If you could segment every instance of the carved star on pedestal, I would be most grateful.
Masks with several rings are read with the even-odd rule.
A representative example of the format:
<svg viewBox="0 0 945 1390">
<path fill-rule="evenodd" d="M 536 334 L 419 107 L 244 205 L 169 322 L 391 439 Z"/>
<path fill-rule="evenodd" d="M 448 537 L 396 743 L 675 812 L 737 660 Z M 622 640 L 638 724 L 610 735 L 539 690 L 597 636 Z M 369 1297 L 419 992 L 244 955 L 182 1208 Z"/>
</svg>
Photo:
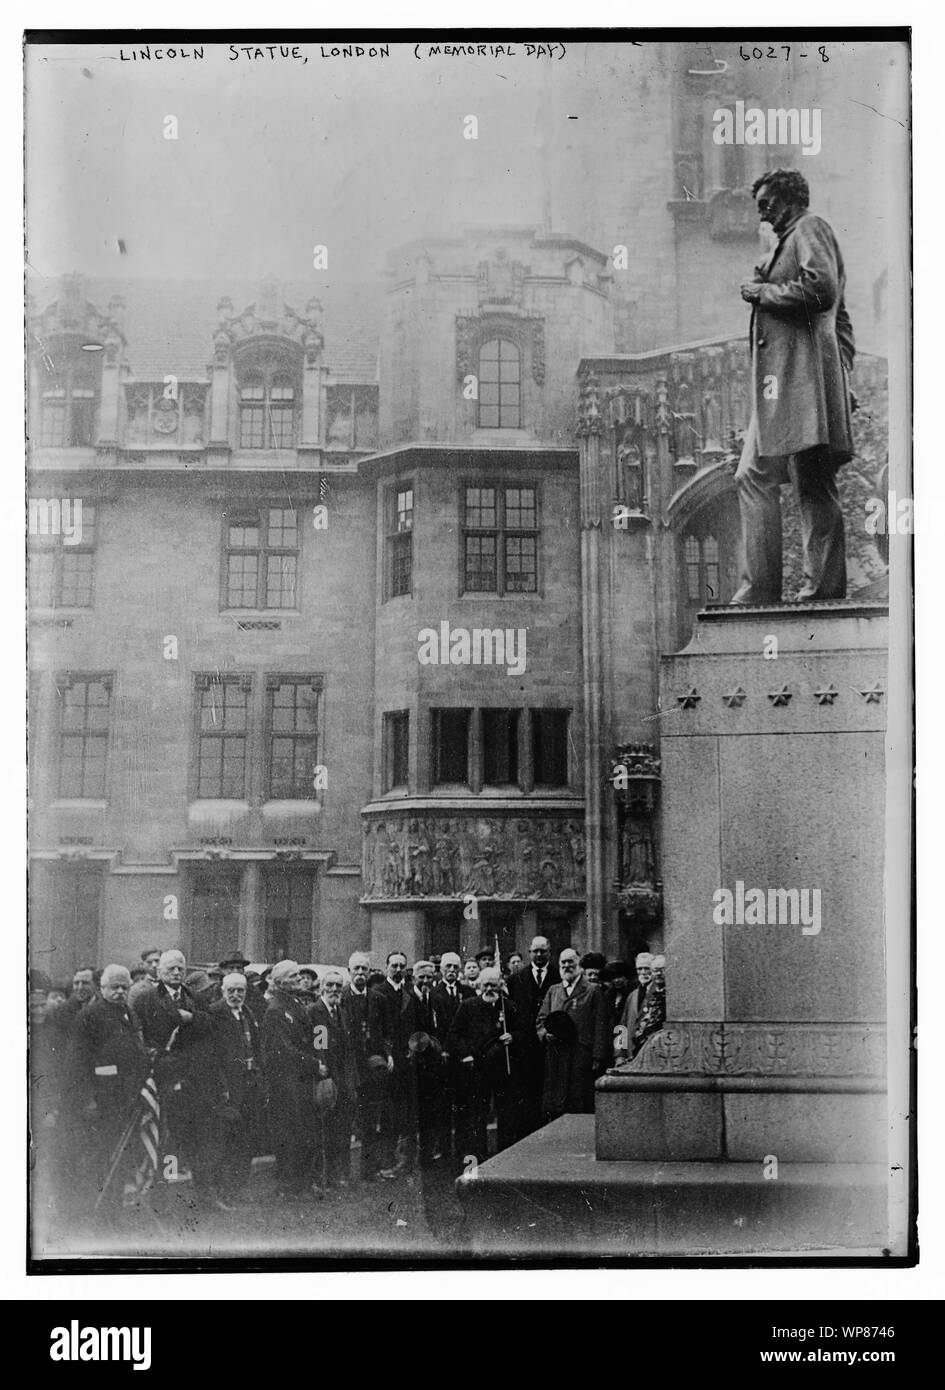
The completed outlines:
<svg viewBox="0 0 945 1390">
<path fill-rule="evenodd" d="M 868 704 L 879 703 L 885 692 L 877 680 L 872 687 L 858 692 Z"/>
<path fill-rule="evenodd" d="M 782 707 L 788 705 L 792 697 L 792 693 L 787 685 L 783 685 L 781 689 L 773 692 L 768 692 L 768 697 L 772 702 L 775 707 Z"/>
<path fill-rule="evenodd" d="M 840 692 L 832 685 L 813 691 L 814 697 L 820 706 L 833 706 Z"/>
<path fill-rule="evenodd" d="M 722 696 L 724 703 L 730 708 L 740 708 L 744 703 L 747 697 L 747 693 L 739 686 L 734 690 Z"/>
<path fill-rule="evenodd" d="M 681 695 L 677 695 L 677 703 L 684 709 L 695 709 L 701 698 L 696 688 L 692 686 L 689 691 Z"/>
</svg>

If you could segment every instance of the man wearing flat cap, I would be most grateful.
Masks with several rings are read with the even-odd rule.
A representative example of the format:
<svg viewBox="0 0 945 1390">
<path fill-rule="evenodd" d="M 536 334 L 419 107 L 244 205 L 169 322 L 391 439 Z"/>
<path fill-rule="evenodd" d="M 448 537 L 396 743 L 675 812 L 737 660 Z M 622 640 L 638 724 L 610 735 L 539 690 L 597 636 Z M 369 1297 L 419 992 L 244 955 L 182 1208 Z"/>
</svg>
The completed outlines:
<svg viewBox="0 0 945 1390">
<path fill-rule="evenodd" d="M 540 1008 L 536 1025 L 537 1036 L 545 1048 L 545 1082 L 542 1103 L 546 1122 L 565 1113 L 593 1113 L 594 1081 L 602 1072 L 607 1053 L 606 1020 L 603 993 L 599 985 L 585 981 L 576 950 L 567 947 L 559 956 L 560 982 L 550 988 Z M 565 1015 L 573 1026 L 573 1038 L 564 1034 L 571 1031 L 547 1025 L 557 1015 Z"/>
</svg>

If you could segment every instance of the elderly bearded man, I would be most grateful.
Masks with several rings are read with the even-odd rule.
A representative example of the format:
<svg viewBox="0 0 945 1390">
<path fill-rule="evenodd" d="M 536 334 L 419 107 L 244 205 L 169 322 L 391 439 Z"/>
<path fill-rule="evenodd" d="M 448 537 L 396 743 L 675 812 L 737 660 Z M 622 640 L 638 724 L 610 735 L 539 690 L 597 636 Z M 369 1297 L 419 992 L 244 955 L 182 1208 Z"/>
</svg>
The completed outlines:
<svg viewBox="0 0 945 1390">
<path fill-rule="evenodd" d="M 463 1000 L 455 1014 L 448 1040 L 449 1053 L 458 1059 L 463 1075 L 460 1129 L 464 1153 L 474 1153 L 480 1162 L 487 1158 L 487 1122 L 490 1100 L 494 1100 L 497 1123 L 497 1152 L 509 1146 L 518 1136 L 519 1123 L 522 1044 L 528 1035 L 515 1004 L 502 996 L 500 970 L 489 966 L 480 973 L 477 983 L 477 996 Z"/>
<path fill-rule="evenodd" d="M 546 995 L 539 1011 L 536 1027 L 537 1035 L 545 1049 L 545 1080 L 542 1104 L 546 1121 L 567 1113 L 593 1113 L 594 1081 L 602 1071 L 607 1053 L 607 1021 L 603 992 L 599 985 L 586 981 L 576 951 L 568 947 L 559 955 L 560 983 L 553 985 Z"/>
<path fill-rule="evenodd" d="M 329 967 L 321 977 L 322 995 L 309 1006 L 316 1053 L 324 1064 L 335 1091 L 334 1105 L 321 1113 L 322 1158 L 325 1186 L 347 1187 L 351 1176 L 351 1140 L 358 1081 L 357 1062 L 354 1042 L 349 1034 L 347 1019 L 341 1004 L 344 980 L 340 969 Z"/>
<path fill-rule="evenodd" d="M 148 1073 L 148 1056 L 137 1024 L 127 1006 L 127 999 L 131 984 L 130 973 L 125 967 L 113 964 L 106 967 L 101 976 L 101 993 L 80 1012 L 74 1028 L 77 1068 L 89 1131 L 89 1167 L 86 1174 L 94 1183 L 96 1194 L 103 1197 L 106 1208 L 113 1211 L 121 1208 L 125 1179 L 130 1175 L 139 1156 L 131 1145 L 125 1159 L 110 1176 L 107 1193 L 104 1188 L 112 1157 L 135 1111 L 141 1086 Z"/>
<path fill-rule="evenodd" d="M 214 1167 L 218 1205 L 225 1207 L 232 1204 L 249 1178 L 253 1155 L 264 1151 L 260 1146 L 264 1094 L 261 1072 L 261 1043 L 259 1026 L 247 1002 L 247 981 L 241 972 L 229 972 L 223 978 L 221 984 L 222 997 L 210 1006 L 209 1013 L 214 1025 L 215 1056 L 220 1078 L 221 1096 L 218 1107 Z"/>
<path fill-rule="evenodd" d="M 782 540 L 779 489 L 790 480 L 794 482 L 800 514 L 805 581 L 796 601 L 844 598 L 846 591 L 844 527 L 836 479 L 837 469 L 853 457 L 850 385 L 855 350 L 852 326 L 844 302 L 845 274 L 842 256 L 833 230 L 824 219 L 809 212 L 809 187 L 798 171 L 780 169 L 765 174 L 752 186 L 758 213 L 778 237 L 776 248 L 741 287 L 742 298 L 752 306 L 750 333 L 752 360 L 753 412 L 735 479 L 741 511 L 740 586 L 730 602 L 739 605 L 780 603 L 782 595 Z"/>
<path fill-rule="evenodd" d="M 153 1072 L 159 1095 L 165 1134 L 165 1152 L 175 1154 L 182 1166 L 190 1168 L 197 1200 L 209 1199 L 211 1189 L 211 1147 L 213 1127 L 212 1111 L 219 1092 L 215 1089 L 216 1073 L 212 1060 L 213 1021 L 192 992 L 184 984 L 186 961 L 180 950 L 168 950 L 160 956 L 157 986 L 135 999 L 132 1010 L 141 1027 L 143 1038 L 153 1063 Z"/>
<path fill-rule="evenodd" d="M 272 968 L 267 996 L 268 1006 L 261 1027 L 263 1061 L 267 1083 L 269 1132 L 275 1152 L 279 1197 L 290 1199 L 322 1194 L 312 1184 L 312 1169 L 318 1131 L 314 1095 L 315 1082 L 327 1078 L 327 1069 L 320 1061 L 314 1049 L 314 1033 L 306 1001 L 306 992 L 298 962 L 284 959 Z"/>
</svg>

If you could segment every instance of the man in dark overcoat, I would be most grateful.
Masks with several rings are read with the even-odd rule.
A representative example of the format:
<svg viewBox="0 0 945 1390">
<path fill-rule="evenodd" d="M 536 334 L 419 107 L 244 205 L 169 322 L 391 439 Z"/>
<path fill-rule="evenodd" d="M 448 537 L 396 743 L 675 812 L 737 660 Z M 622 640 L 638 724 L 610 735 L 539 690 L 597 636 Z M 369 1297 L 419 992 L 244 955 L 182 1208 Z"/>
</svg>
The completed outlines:
<svg viewBox="0 0 945 1390">
<path fill-rule="evenodd" d="M 165 1154 L 175 1155 L 181 1167 L 190 1168 L 194 1192 L 198 1199 L 209 1200 L 212 1194 L 212 1168 L 213 1114 L 218 1098 L 217 1075 L 212 1063 L 213 1022 L 197 997 L 185 986 L 186 959 L 179 950 L 164 951 L 159 962 L 157 986 L 135 999 L 132 1011 L 140 1026 L 145 1045 L 153 1064 L 153 1073 L 160 1101 Z"/>
<path fill-rule="evenodd" d="M 567 947 L 559 956 L 560 981 L 549 990 L 540 1008 L 536 1026 L 537 1035 L 545 1049 L 545 1080 L 542 1104 L 546 1122 L 566 1113 L 594 1113 L 594 1080 L 601 1074 L 607 1054 L 607 1023 L 603 992 L 599 985 L 584 980 L 576 950 Z"/>
<path fill-rule="evenodd" d="M 551 987 L 560 981 L 559 970 L 550 960 L 550 943 L 545 936 L 535 936 L 530 945 L 530 961 L 508 979 L 508 994 L 517 1008 L 528 1035 L 523 1062 L 521 1138 L 543 1125 L 542 1101 L 544 1086 L 544 1051 L 535 1032 L 535 1026 L 539 1010 Z"/>
<path fill-rule="evenodd" d="M 268 993 L 268 1006 L 261 1025 L 263 1062 L 268 1098 L 268 1127 L 275 1154 L 280 1197 L 288 1199 L 313 1196 L 312 1171 L 319 1130 L 314 1098 L 315 1083 L 327 1076 L 327 1070 L 315 1052 L 313 1031 L 298 962 L 284 959 L 272 968 Z"/>
<path fill-rule="evenodd" d="M 253 1156 L 262 1152 L 262 1121 L 264 1098 L 260 1028 L 247 1001 L 247 983 L 244 975 L 236 971 L 225 974 L 221 982 L 222 997 L 210 1006 L 209 1013 L 214 1025 L 214 1052 L 220 1079 L 220 1102 L 217 1112 L 214 1165 L 216 1193 L 222 1205 L 234 1204 L 250 1175 Z"/>
<path fill-rule="evenodd" d="M 515 1141 L 519 1135 L 524 1044 L 528 1041 L 528 1031 L 514 1002 L 503 996 L 500 971 L 491 966 L 481 972 L 477 980 L 475 996 L 463 1000 L 456 1011 L 447 1041 L 449 1053 L 456 1058 L 463 1072 L 461 1096 L 460 1131 L 464 1156 L 473 1153 L 481 1163 L 487 1158 L 487 1125 L 490 1103 L 494 1104 L 497 1123 L 497 1153 Z"/>
<path fill-rule="evenodd" d="M 409 1039 L 418 1030 L 413 991 L 406 983 L 406 957 L 402 951 L 392 951 L 387 958 L 385 980 L 373 989 L 379 1043 L 387 1060 L 388 1079 L 382 1107 L 381 1140 L 382 1163 L 381 1176 L 393 1177 L 411 1165 L 415 1151 L 417 1130 L 416 1077 L 409 1048 Z M 398 1144 L 402 1152 L 398 1158 Z"/>
<path fill-rule="evenodd" d="M 320 997 L 309 1003 L 309 1015 L 313 1026 L 315 1051 L 327 1069 L 327 1078 L 334 1083 L 334 1105 L 320 1113 L 324 1181 L 326 1186 L 348 1186 L 351 1174 L 351 1139 L 356 1101 L 358 1076 L 355 1046 L 349 1035 L 347 1019 L 340 1003 L 345 980 L 340 970 L 330 967 L 321 975 L 322 991 Z"/>
<path fill-rule="evenodd" d="M 354 1062 L 356 1081 L 356 1117 L 361 1146 L 360 1176 L 362 1180 L 373 1181 L 382 1165 L 379 1144 L 379 1130 L 381 1106 L 388 1077 L 387 1069 L 378 1065 L 382 1055 L 386 1065 L 386 1054 L 381 1053 L 383 1045 L 379 1040 L 376 1015 L 377 1004 L 369 987 L 370 959 L 366 953 L 356 952 L 351 955 L 348 965 L 350 979 L 341 992 L 341 1009 Z"/>
<path fill-rule="evenodd" d="M 442 1098 L 440 1113 L 441 1131 L 437 1146 L 438 1150 L 455 1161 L 463 1156 L 463 1141 L 460 1110 L 462 1100 L 464 1079 L 462 1061 L 450 1050 L 449 1037 L 457 1011 L 464 1000 L 475 997 L 475 991 L 461 980 L 462 961 L 456 952 L 445 952 L 440 959 L 441 979 L 433 986 L 432 995 L 442 1026 L 442 1036 L 445 1042 L 443 1057 Z"/>
<path fill-rule="evenodd" d="M 838 468 L 853 457 L 850 382 L 855 350 L 852 326 L 844 302 L 845 278 L 843 259 L 833 230 L 824 219 L 810 212 L 808 183 L 798 171 L 780 169 L 764 174 L 752 187 L 758 212 L 777 237 L 777 244 L 749 281 L 741 283 L 742 298 L 752 305 L 750 328 L 753 411 L 736 476 L 741 515 L 740 583 L 731 603 L 751 605 L 782 601 L 782 540 L 779 489 L 790 480 L 795 486 L 800 514 L 805 583 L 796 599 L 842 599 L 846 592 L 844 528 L 836 477 Z"/>
<path fill-rule="evenodd" d="M 141 1155 L 133 1142 L 110 1174 L 113 1156 L 138 1108 L 140 1091 L 149 1071 L 148 1055 L 138 1025 L 126 1004 L 131 985 L 130 971 L 119 965 L 108 965 L 102 973 L 100 992 L 77 1016 L 74 1029 L 75 1075 L 79 1090 L 78 1097 L 87 1122 L 87 1165 L 78 1177 L 93 1197 L 103 1197 L 108 1211 L 121 1207 L 125 1182 Z"/>
</svg>

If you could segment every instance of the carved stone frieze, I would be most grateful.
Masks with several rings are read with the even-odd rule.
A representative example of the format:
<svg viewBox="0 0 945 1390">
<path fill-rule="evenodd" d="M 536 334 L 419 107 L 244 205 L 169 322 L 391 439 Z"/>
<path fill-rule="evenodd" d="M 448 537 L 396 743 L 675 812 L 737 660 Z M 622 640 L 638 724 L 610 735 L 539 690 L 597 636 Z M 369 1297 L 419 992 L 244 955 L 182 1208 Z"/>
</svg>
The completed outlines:
<svg viewBox="0 0 945 1390">
<path fill-rule="evenodd" d="M 392 808 L 388 814 L 371 814 L 362 824 L 363 900 L 376 901 L 417 898 L 460 899 L 465 894 L 498 899 L 583 899 L 585 892 L 585 850 L 583 821 L 581 816 L 442 812 L 414 814 Z"/>
<path fill-rule="evenodd" d="M 779 1024 L 673 1021 L 649 1039 L 635 1058 L 620 1069 L 628 1073 L 659 1074 L 702 1074 L 726 1076 L 811 1076 L 882 1077 L 885 1073 L 885 1031 L 881 1024 Z"/>
</svg>

